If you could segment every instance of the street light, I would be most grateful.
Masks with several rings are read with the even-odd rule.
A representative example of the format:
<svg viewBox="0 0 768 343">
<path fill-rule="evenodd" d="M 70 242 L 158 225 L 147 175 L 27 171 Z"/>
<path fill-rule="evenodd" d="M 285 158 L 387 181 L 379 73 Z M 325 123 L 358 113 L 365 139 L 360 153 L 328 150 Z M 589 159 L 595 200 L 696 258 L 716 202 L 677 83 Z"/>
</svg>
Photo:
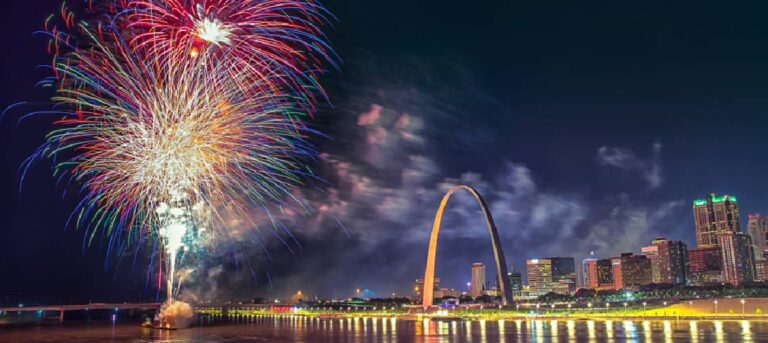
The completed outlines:
<svg viewBox="0 0 768 343">
<path fill-rule="evenodd" d="M 624 302 L 623 305 L 625 309 L 625 312 L 628 305 L 628 303 L 626 302 Z"/>
<path fill-rule="evenodd" d="M 568 317 L 570 314 L 570 310 L 572 306 L 572 304 L 570 303 L 567 304 L 568 309 L 567 313 Z"/>
<path fill-rule="evenodd" d="M 745 299 L 741 299 L 740 302 L 742 306 L 742 314 L 744 317 L 745 313 L 745 303 L 746 303 Z"/>
<path fill-rule="evenodd" d="M 692 311 L 692 301 L 689 300 L 688 302 L 690 310 Z"/>
<path fill-rule="evenodd" d="M 643 302 L 642 304 L 645 312 L 646 309 L 647 303 L 648 302 Z"/>
<path fill-rule="evenodd" d="M 715 309 L 715 314 L 718 314 L 718 300 L 715 300 L 713 301 Z"/>
</svg>

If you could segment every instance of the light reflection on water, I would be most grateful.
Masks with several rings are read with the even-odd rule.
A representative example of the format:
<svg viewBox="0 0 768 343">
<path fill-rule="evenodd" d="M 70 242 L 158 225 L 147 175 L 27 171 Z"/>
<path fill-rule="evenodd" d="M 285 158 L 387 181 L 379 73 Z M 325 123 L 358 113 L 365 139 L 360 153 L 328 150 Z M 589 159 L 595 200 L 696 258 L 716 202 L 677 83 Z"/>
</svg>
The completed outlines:
<svg viewBox="0 0 768 343">
<path fill-rule="evenodd" d="M 25 327 L 13 327 L 0 329 L 0 342 L 28 341 L 87 342 L 185 341 L 200 342 L 262 340 L 272 342 L 396 342 L 400 341 L 431 342 L 477 342 L 524 341 L 554 343 L 565 342 L 668 342 L 679 341 L 702 342 L 753 342 L 768 341 L 768 323 L 764 321 L 610 321 L 588 320 L 489 320 L 467 321 L 454 320 L 434 321 L 427 319 L 412 321 L 403 319 L 366 317 L 354 318 L 326 319 L 298 316 L 249 315 L 229 317 L 200 317 L 195 327 L 171 332 L 140 329 L 136 323 L 66 323 L 62 325 L 50 325 L 37 328 Z"/>
</svg>

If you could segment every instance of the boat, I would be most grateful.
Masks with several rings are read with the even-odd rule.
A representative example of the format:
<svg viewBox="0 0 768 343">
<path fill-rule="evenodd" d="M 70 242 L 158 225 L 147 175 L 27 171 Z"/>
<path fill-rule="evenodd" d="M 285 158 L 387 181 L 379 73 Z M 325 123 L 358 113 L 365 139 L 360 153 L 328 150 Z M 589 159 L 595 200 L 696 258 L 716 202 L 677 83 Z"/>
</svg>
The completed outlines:
<svg viewBox="0 0 768 343">
<path fill-rule="evenodd" d="M 171 331 L 179 329 L 176 327 L 171 326 L 167 323 L 164 323 L 167 325 L 159 325 L 150 321 L 146 321 L 140 325 L 144 328 L 160 330 L 166 330 Z"/>
</svg>

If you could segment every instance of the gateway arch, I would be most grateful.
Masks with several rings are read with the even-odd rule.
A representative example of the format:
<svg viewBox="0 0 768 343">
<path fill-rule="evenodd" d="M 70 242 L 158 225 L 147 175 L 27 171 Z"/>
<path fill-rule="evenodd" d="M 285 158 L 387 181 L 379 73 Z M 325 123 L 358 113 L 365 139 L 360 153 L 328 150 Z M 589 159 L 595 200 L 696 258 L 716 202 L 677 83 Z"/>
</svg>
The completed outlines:
<svg viewBox="0 0 768 343">
<path fill-rule="evenodd" d="M 494 222 L 491 214 L 485 201 L 476 189 L 466 185 L 458 185 L 452 187 L 443 197 L 435 217 L 431 234 L 424 278 L 423 295 L 423 306 L 426 307 L 432 306 L 433 302 L 434 280 L 434 274 L 437 243 L 443 214 L 446 206 L 449 200 L 454 193 L 462 189 L 471 193 L 477 201 L 481 208 L 491 240 L 496 265 L 496 269 L 502 305 L 507 306 L 512 299 L 511 290 L 507 276 L 507 271 L 506 260 L 502 248 L 497 229 Z"/>
</svg>

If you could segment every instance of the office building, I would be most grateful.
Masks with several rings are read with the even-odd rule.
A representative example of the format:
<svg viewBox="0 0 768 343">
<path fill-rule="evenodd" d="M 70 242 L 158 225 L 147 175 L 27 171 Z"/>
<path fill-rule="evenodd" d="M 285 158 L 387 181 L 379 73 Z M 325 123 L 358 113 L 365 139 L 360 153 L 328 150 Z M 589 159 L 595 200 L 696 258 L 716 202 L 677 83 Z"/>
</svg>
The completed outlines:
<svg viewBox="0 0 768 343">
<path fill-rule="evenodd" d="M 595 262 L 596 266 L 597 286 L 595 289 L 600 290 L 611 290 L 615 289 L 614 276 L 613 272 L 612 259 L 600 259 Z"/>
<path fill-rule="evenodd" d="M 652 282 L 657 284 L 661 282 L 660 272 L 660 268 L 658 260 L 658 245 L 653 245 L 642 247 L 641 250 L 642 254 L 648 258 L 651 262 L 651 270 Z"/>
<path fill-rule="evenodd" d="M 657 269 L 658 279 L 654 280 L 654 283 L 682 285 L 687 284 L 688 263 L 687 248 L 686 244 L 681 241 L 673 241 L 663 238 L 658 238 L 652 241 L 652 246 L 656 247 L 655 250 L 655 258 L 651 259 L 652 271 Z"/>
<path fill-rule="evenodd" d="M 753 281 L 760 282 L 764 282 L 768 281 L 768 260 L 764 259 L 762 260 L 756 260 L 755 263 L 755 280 Z"/>
<path fill-rule="evenodd" d="M 612 270 L 614 281 L 613 289 L 619 290 L 620 289 L 633 288 L 652 283 L 651 266 L 651 262 L 645 255 L 636 255 L 632 253 L 624 253 L 619 257 L 615 257 L 611 259 Z"/>
<path fill-rule="evenodd" d="M 510 268 L 508 273 L 508 277 L 513 297 L 521 295 L 523 290 L 522 274 L 514 270 L 514 268 Z"/>
<path fill-rule="evenodd" d="M 530 259 L 526 261 L 527 269 L 529 292 L 531 296 L 540 296 L 552 291 L 552 262 L 548 259 Z"/>
<path fill-rule="evenodd" d="M 571 257 L 551 257 L 546 259 L 551 260 L 552 270 L 552 276 L 553 288 L 557 289 L 556 293 L 568 294 L 574 292 L 576 289 L 576 276 L 575 259 Z"/>
<path fill-rule="evenodd" d="M 753 214 L 748 216 L 747 232 L 752 240 L 753 254 L 756 261 L 765 259 L 765 255 L 768 251 L 768 240 L 765 238 L 768 233 L 768 217 L 763 217 L 759 214 Z"/>
<path fill-rule="evenodd" d="M 483 263 L 474 263 L 472 266 L 470 295 L 475 298 L 483 295 L 485 287 L 486 281 L 485 267 Z"/>
<path fill-rule="evenodd" d="M 744 283 L 748 283 L 754 281 L 755 275 L 755 271 L 753 251 L 751 239 L 747 233 L 724 231 L 717 234 L 718 244 L 720 247 L 722 256 L 723 276 L 724 282 L 737 286 Z"/>
<path fill-rule="evenodd" d="M 593 258 L 586 258 L 582 263 L 582 267 L 584 274 L 583 278 L 584 282 L 584 287 L 590 289 L 597 289 L 599 285 L 598 282 L 597 259 Z"/>
<path fill-rule="evenodd" d="M 717 234 L 720 232 L 736 232 L 740 231 L 738 204 L 735 197 L 727 195 L 719 196 L 715 194 L 710 194 L 706 199 L 694 200 L 693 205 L 694 218 L 697 248 L 716 246 L 718 242 Z"/>
<path fill-rule="evenodd" d="M 722 265 L 723 261 L 720 247 L 716 246 L 692 249 L 688 250 L 689 270 L 689 285 L 700 286 L 718 284 L 723 282 L 722 269 Z"/>
</svg>

